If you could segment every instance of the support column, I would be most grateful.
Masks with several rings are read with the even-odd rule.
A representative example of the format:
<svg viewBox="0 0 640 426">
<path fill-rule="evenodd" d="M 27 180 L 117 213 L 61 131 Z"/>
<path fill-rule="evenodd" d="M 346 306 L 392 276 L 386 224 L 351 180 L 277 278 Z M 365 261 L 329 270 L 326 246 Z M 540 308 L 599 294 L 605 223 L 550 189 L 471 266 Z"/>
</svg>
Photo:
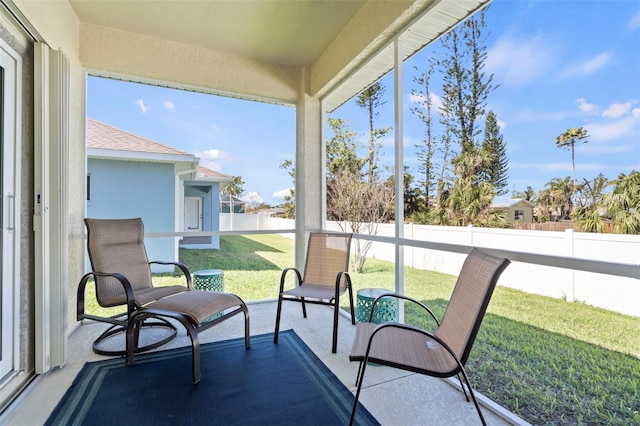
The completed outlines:
<svg viewBox="0 0 640 426">
<path fill-rule="evenodd" d="M 394 148 L 395 166 L 395 233 L 396 239 L 404 238 L 404 168 L 403 145 L 404 141 L 403 118 L 403 61 L 401 51 L 401 42 L 397 37 L 394 42 L 394 112 L 395 140 Z M 405 264 L 404 247 L 397 242 L 395 245 L 395 291 L 400 294 L 405 294 L 404 285 L 404 268 Z M 404 304 L 401 303 L 399 307 L 399 320 L 404 323 Z"/>
<path fill-rule="evenodd" d="M 301 71 L 301 80 L 300 95 L 296 109 L 296 150 L 295 173 L 295 204 L 296 232 L 295 265 L 300 268 L 304 265 L 306 245 L 309 231 L 316 229 L 323 229 L 326 221 L 325 165 L 326 161 L 323 140 L 323 117 L 320 100 L 309 95 L 309 79 L 310 70 L 304 67 Z"/>
</svg>

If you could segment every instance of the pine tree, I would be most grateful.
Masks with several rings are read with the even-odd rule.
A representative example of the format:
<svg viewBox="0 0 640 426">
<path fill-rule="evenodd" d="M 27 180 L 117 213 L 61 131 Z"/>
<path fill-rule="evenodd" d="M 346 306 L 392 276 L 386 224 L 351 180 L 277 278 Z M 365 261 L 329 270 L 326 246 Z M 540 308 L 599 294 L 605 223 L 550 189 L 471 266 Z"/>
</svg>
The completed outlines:
<svg viewBox="0 0 640 426">
<path fill-rule="evenodd" d="M 508 191 L 508 160 L 506 150 L 506 145 L 501 134 L 497 121 L 497 117 L 493 111 L 489 111 L 486 118 L 485 127 L 485 134 L 482 148 L 487 154 L 491 158 L 491 162 L 484 172 L 487 180 L 494 185 L 496 195 L 505 195 Z"/>
<path fill-rule="evenodd" d="M 420 121 L 424 122 L 425 130 L 424 138 L 419 144 L 415 144 L 417 157 L 419 162 L 418 171 L 421 174 L 422 178 L 419 182 L 421 186 L 424 199 L 423 204 L 424 210 L 428 212 L 433 189 L 435 185 L 434 179 L 435 175 L 434 155 L 437 144 L 432 132 L 432 104 L 430 88 L 430 78 L 433 71 L 433 66 L 430 66 L 428 71 L 413 78 L 414 83 L 418 84 L 419 90 L 412 90 L 412 94 L 421 100 L 418 107 L 411 107 L 411 111 Z"/>
<path fill-rule="evenodd" d="M 386 103 L 383 99 L 385 88 L 378 80 L 360 93 L 355 99 L 356 105 L 367 110 L 368 115 L 369 133 L 368 168 L 367 172 L 368 182 L 372 183 L 375 177 L 377 166 L 377 155 L 379 147 L 378 140 L 385 136 L 389 132 L 391 128 L 374 128 L 374 122 L 379 116 L 379 108 Z"/>
<path fill-rule="evenodd" d="M 485 114 L 485 108 L 487 97 L 496 87 L 492 84 L 493 74 L 486 76 L 483 70 L 487 56 L 485 41 L 486 37 L 483 33 L 486 9 L 464 22 L 460 27 L 453 30 L 443 37 L 441 43 L 446 53 L 444 57 L 436 62 L 443 75 L 442 96 L 442 106 L 443 124 L 448 127 L 453 137 L 457 139 L 461 148 L 460 155 L 464 155 L 468 151 L 472 151 L 476 145 L 475 138 L 479 132 L 476 125 L 476 121 Z"/>
</svg>

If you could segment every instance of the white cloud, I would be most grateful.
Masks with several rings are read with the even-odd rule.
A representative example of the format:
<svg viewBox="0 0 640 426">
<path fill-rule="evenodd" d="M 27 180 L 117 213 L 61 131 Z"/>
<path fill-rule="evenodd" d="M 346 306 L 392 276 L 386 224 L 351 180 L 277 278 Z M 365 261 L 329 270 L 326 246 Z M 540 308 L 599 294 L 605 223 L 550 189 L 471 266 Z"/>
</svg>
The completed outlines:
<svg viewBox="0 0 640 426">
<path fill-rule="evenodd" d="M 603 117 L 617 118 L 622 116 L 629 115 L 631 111 L 631 108 L 634 102 L 629 101 L 625 103 L 614 103 L 609 106 L 603 113 Z"/>
<path fill-rule="evenodd" d="M 250 208 L 256 208 L 263 204 L 263 200 L 259 193 L 254 191 L 252 191 L 240 197 Z"/>
<path fill-rule="evenodd" d="M 633 30 L 640 28 L 640 10 L 639 10 L 634 14 L 633 14 L 629 20 L 627 22 L 627 27 Z"/>
<path fill-rule="evenodd" d="M 174 104 L 170 101 L 164 101 L 163 104 L 165 108 L 173 110 L 175 108 Z"/>
<path fill-rule="evenodd" d="M 580 98 L 575 101 L 575 102 L 578 106 L 578 108 L 581 112 L 592 115 L 597 115 L 599 110 L 598 106 L 592 103 L 590 103 L 584 98 Z"/>
<path fill-rule="evenodd" d="M 213 149 L 201 152 L 196 152 L 195 155 L 196 157 L 200 158 L 200 165 L 202 166 L 221 173 L 224 173 L 224 164 L 230 163 L 233 159 L 231 155 L 227 152 L 216 149 Z"/>
<path fill-rule="evenodd" d="M 285 198 L 286 197 L 291 195 L 291 190 L 294 188 L 286 188 L 288 189 L 284 189 L 274 192 L 272 195 L 273 198 L 279 200 L 284 200 Z"/>
<path fill-rule="evenodd" d="M 618 144 L 596 143 L 589 143 L 580 146 L 580 152 L 584 153 L 593 154 L 613 154 L 627 152 L 637 152 L 638 147 L 627 144 Z"/>
<path fill-rule="evenodd" d="M 557 49 L 553 48 L 554 44 L 540 36 L 533 37 L 525 40 L 519 40 L 502 36 L 488 51 L 486 63 L 486 68 L 489 73 L 495 73 L 498 81 L 504 84 L 518 86 L 526 85 L 541 77 L 550 70 L 557 55 Z"/>
<path fill-rule="evenodd" d="M 425 99 L 424 95 L 420 94 L 410 93 L 409 96 L 409 102 L 423 105 L 425 101 Z"/>
<path fill-rule="evenodd" d="M 501 130 L 506 128 L 507 127 L 507 123 L 504 121 L 500 119 L 498 119 L 497 122 L 498 125 Z"/>
<path fill-rule="evenodd" d="M 606 141 L 629 137 L 640 134 L 640 115 L 638 116 L 630 116 L 615 120 L 605 120 L 585 126 L 585 128 L 588 132 L 589 136 L 589 141 Z"/>
<path fill-rule="evenodd" d="M 635 108 L 631 111 L 631 115 L 636 118 L 640 118 L 640 108 Z"/>
<path fill-rule="evenodd" d="M 594 57 L 578 63 L 571 64 L 564 68 L 560 74 L 564 78 L 584 76 L 588 76 L 596 72 L 606 66 L 609 62 L 612 56 L 610 52 L 604 52 Z"/>
<path fill-rule="evenodd" d="M 432 112 L 439 114 L 440 109 L 442 106 L 442 98 L 438 95 L 434 93 L 429 93 L 429 97 L 431 101 L 432 108 Z M 409 102 L 420 105 L 424 107 L 425 103 L 425 99 L 424 95 L 420 94 L 415 94 L 411 93 L 409 96 Z"/>
<path fill-rule="evenodd" d="M 438 95 L 434 93 L 430 93 L 430 97 L 432 104 L 433 107 L 435 111 L 439 112 L 443 105 L 443 103 L 442 98 Z"/>
<path fill-rule="evenodd" d="M 204 160 L 215 161 L 219 161 L 226 162 L 231 160 L 231 156 L 227 152 L 216 149 L 207 150 L 196 154 L 199 157 Z"/>
<path fill-rule="evenodd" d="M 144 104 L 144 102 L 142 98 L 138 100 L 137 99 L 136 104 L 139 108 L 140 106 L 141 111 L 144 115 L 145 112 L 146 114 L 147 108 Z"/>
</svg>

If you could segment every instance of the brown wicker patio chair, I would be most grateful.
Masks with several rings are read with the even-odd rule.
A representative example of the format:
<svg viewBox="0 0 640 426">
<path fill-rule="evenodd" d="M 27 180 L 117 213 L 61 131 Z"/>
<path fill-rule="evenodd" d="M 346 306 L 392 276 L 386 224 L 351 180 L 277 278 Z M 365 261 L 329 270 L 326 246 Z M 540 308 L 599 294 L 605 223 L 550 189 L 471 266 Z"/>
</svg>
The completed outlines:
<svg viewBox="0 0 640 426">
<path fill-rule="evenodd" d="M 350 249 L 352 234 L 348 233 L 311 233 L 309 237 L 303 278 L 297 269 L 293 268 L 284 269 L 281 276 L 274 337 L 274 343 L 278 343 L 278 339 L 282 305 L 283 301 L 293 301 L 302 303 L 303 318 L 307 317 L 305 303 L 310 303 L 334 306 L 332 353 L 336 353 L 337 347 L 339 304 L 340 296 L 348 291 L 350 305 L 351 321 L 355 326 L 353 295 L 350 276 L 348 272 Z M 284 291 L 286 276 L 289 271 L 295 272 L 296 288 Z"/>
<path fill-rule="evenodd" d="M 77 297 L 77 321 L 87 319 L 113 324 L 93 342 L 93 348 L 96 353 L 107 355 L 126 355 L 128 364 L 133 363 L 133 354 L 156 348 L 175 338 L 177 331 L 170 319 L 175 319 L 183 325 L 191 339 L 193 351 L 193 383 L 200 381 L 198 333 L 242 312 L 245 318 L 245 345 L 249 349 L 249 315 L 246 304 L 234 294 L 193 290 L 191 286 L 191 276 L 186 266 L 179 262 L 148 261 L 144 241 L 144 227 L 141 219 L 88 219 L 84 220 L 87 230 L 87 245 L 92 271 L 84 275 L 79 283 Z M 184 285 L 175 285 L 154 287 L 151 278 L 150 265 L 155 263 L 178 266 L 184 276 Z M 94 278 L 96 298 L 99 305 L 105 308 L 122 306 L 123 311 L 108 317 L 86 312 L 85 305 L 85 291 L 90 278 Z M 140 346 L 140 330 L 147 327 L 159 327 L 168 331 L 144 346 Z M 106 339 L 123 332 L 123 349 L 110 349 L 101 345 Z M 215 314 L 221 314 L 209 321 Z"/>
<path fill-rule="evenodd" d="M 360 362 L 356 381 L 357 389 L 351 417 L 351 424 L 354 418 L 366 368 L 368 362 L 389 366 L 412 372 L 443 378 L 458 375 L 465 397 L 469 400 L 465 387 L 467 387 L 482 423 L 486 424 L 464 368 L 499 276 L 509 264 L 509 260 L 493 256 L 473 248 L 465 261 L 441 322 L 436 317 L 430 309 L 423 304 L 406 296 L 396 295 L 384 295 L 384 297 L 395 297 L 415 303 L 433 318 L 438 326 L 433 333 L 407 324 L 391 323 L 376 324 L 371 322 L 362 322 L 357 325 L 350 360 Z M 374 305 L 379 300 L 382 296 L 374 300 Z"/>
</svg>

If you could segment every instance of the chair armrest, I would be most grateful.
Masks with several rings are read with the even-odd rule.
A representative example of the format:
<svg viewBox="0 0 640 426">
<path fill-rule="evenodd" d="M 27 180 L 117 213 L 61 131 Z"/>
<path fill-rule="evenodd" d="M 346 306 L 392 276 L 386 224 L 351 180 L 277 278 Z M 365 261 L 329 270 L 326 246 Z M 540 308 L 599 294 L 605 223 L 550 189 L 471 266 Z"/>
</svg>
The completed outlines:
<svg viewBox="0 0 640 426">
<path fill-rule="evenodd" d="M 390 292 L 391 293 L 381 295 L 376 298 L 373 303 L 371 309 L 369 322 L 372 322 L 374 311 L 375 306 L 378 301 L 383 298 L 390 297 L 394 297 L 394 298 L 406 300 L 415 304 L 419 306 L 428 312 L 435 322 L 436 322 L 437 326 L 440 326 L 440 322 L 433 312 L 426 305 L 419 301 L 410 297 Z"/>
<path fill-rule="evenodd" d="M 343 276 L 346 281 L 346 283 L 345 290 L 346 290 L 352 287 L 351 279 L 350 275 L 347 271 L 343 271 L 338 273 L 337 272 L 336 280 L 335 285 L 336 283 L 335 292 L 335 298 L 336 296 L 337 298 L 340 293 L 340 283 L 342 282 Z"/>
<path fill-rule="evenodd" d="M 78 285 L 77 298 L 77 320 L 80 321 L 85 318 L 85 290 L 88 280 L 92 277 L 111 277 L 115 278 L 120 282 L 124 289 L 127 302 L 127 314 L 129 318 L 135 310 L 134 293 L 131 284 L 125 276 L 119 273 L 89 272 L 82 277 Z"/>
<path fill-rule="evenodd" d="M 173 265 L 178 267 L 182 272 L 186 280 L 187 285 L 187 288 L 192 289 L 192 278 L 190 273 L 188 269 L 185 264 L 181 262 L 165 261 L 151 261 L 150 260 L 149 265 L 153 264 L 168 265 Z"/>
<path fill-rule="evenodd" d="M 300 273 L 296 268 L 290 267 L 291 268 L 286 268 L 282 271 L 280 283 L 280 287 L 279 294 L 283 293 L 284 289 L 285 280 L 288 272 L 292 270 L 295 274 L 296 278 L 296 285 L 299 286 L 302 282 L 302 278 Z"/>
</svg>

